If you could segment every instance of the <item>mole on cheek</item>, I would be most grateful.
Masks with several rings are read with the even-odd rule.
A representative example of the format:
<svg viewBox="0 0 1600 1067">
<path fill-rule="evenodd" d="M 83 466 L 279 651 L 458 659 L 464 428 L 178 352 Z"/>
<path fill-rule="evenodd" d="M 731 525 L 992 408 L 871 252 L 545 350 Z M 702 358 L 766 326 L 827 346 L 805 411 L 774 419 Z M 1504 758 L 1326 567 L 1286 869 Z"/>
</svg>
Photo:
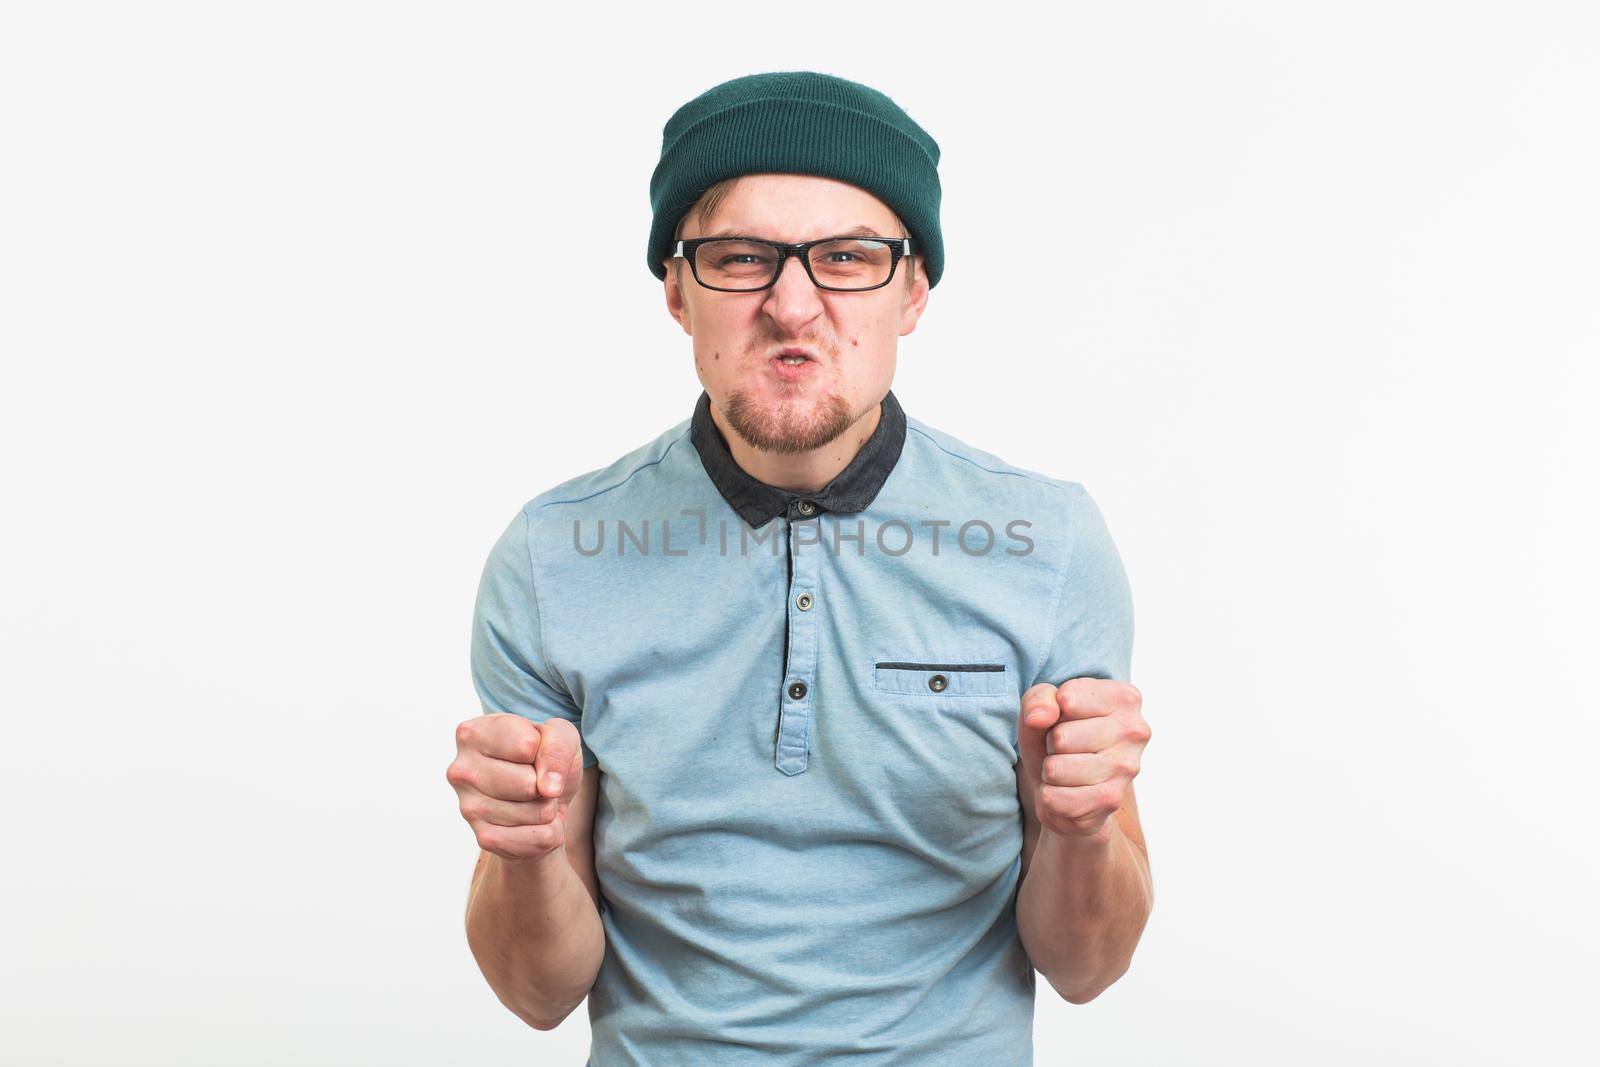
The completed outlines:
<svg viewBox="0 0 1600 1067">
<path fill-rule="evenodd" d="M 852 338 L 852 346 L 859 346 L 859 340 L 856 338 Z"/>
<path fill-rule="evenodd" d="M 714 360 L 720 360 L 720 352 L 714 352 Z"/>
</svg>

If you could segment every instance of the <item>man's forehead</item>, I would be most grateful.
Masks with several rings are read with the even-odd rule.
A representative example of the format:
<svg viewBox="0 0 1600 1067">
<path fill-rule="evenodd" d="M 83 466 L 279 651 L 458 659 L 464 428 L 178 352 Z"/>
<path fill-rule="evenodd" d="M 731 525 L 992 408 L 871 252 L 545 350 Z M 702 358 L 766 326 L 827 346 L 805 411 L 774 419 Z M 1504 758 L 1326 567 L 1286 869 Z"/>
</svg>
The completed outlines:
<svg viewBox="0 0 1600 1067">
<path fill-rule="evenodd" d="M 727 237 L 742 236 L 763 237 L 796 243 L 821 237 L 848 236 L 890 237 L 899 235 L 886 233 L 865 224 L 831 226 L 825 223 L 809 225 L 803 228 L 810 233 L 777 233 L 771 224 L 747 221 L 723 222 L 703 235 L 707 237 Z"/>
<path fill-rule="evenodd" d="M 895 213 L 876 194 L 852 183 L 819 175 L 779 172 L 741 175 L 729 182 L 709 203 L 710 210 L 698 218 L 704 227 L 700 236 L 761 236 L 774 240 L 797 243 L 823 237 L 851 235 L 890 237 L 902 236 Z"/>
</svg>

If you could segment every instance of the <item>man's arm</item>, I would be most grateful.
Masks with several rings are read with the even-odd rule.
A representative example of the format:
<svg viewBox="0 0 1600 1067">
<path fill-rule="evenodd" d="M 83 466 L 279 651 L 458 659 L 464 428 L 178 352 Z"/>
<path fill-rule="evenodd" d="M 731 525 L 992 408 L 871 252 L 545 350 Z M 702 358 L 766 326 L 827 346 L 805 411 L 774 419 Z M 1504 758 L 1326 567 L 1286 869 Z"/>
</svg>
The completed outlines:
<svg viewBox="0 0 1600 1067">
<path fill-rule="evenodd" d="M 1022 699 L 1018 730 L 1017 788 L 1024 814 L 1023 872 L 1015 909 L 1019 936 L 1035 968 L 1071 1003 L 1086 1003 L 1126 972 L 1153 903 L 1153 892 L 1131 785 L 1151 730 L 1142 715 L 1142 695 L 1129 682 L 1134 631 L 1132 596 L 1127 574 L 1099 507 L 1082 486 L 1071 484 L 1065 521 L 1071 537 L 1052 607 L 1045 655 Z"/>
<path fill-rule="evenodd" d="M 564 844 L 539 857 L 512 862 L 482 850 L 473 875 L 466 912 L 468 944 L 491 988 L 507 1009 L 538 1030 L 552 1030 L 585 999 L 596 978 L 604 956 L 605 938 L 599 914 L 600 897 L 594 867 L 592 827 L 600 774 L 586 772 L 567 810 Z"/>
<path fill-rule="evenodd" d="M 1019 935 L 1034 966 L 1063 998 L 1075 1004 L 1087 1003 L 1126 973 L 1153 905 L 1153 885 L 1131 784 L 1125 800 L 1103 834 L 1085 839 L 1072 839 L 1041 828 L 1026 789 L 1021 790 L 1025 820 L 1022 881 L 1016 906 Z"/>
<path fill-rule="evenodd" d="M 596 759 L 581 737 L 582 712 L 548 655 L 543 625 L 552 608 L 536 590 L 530 512 L 525 507 L 501 534 L 485 565 L 474 609 L 471 656 L 473 685 L 487 714 L 457 727 L 458 756 L 447 775 L 461 797 L 461 809 L 482 850 L 469 894 L 465 923 L 470 949 L 495 994 L 517 1016 L 540 1030 L 552 1029 L 583 1000 L 597 977 L 606 945 L 599 915 L 600 896 L 594 870 L 592 828 L 600 777 Z"/>
<path fill-rule="evenodd" d="M 1126 972 L 1153 905 L 1153 885 L 1131 779 L 1138 772 L 1139 754 L 1151 733 L 1140 712 L 1137 690 L 1118 683 L 1081 679 L 1059 687 L 1042 686 L 1030 691 L 1024 705 L 1017 787 L 1024 817 L 1021 883 L 1016 905 L 1017 932 L 1034 966 L 1065 1000 L 1079 1005 L 1091 1001 Z M 1052 696 L 1059 697 L 1065 716 L 1052 726 L 1047 709 Z M 1042 796 L 1051 809 L 1042 821 L 1036 808 Z"/>
</svg>

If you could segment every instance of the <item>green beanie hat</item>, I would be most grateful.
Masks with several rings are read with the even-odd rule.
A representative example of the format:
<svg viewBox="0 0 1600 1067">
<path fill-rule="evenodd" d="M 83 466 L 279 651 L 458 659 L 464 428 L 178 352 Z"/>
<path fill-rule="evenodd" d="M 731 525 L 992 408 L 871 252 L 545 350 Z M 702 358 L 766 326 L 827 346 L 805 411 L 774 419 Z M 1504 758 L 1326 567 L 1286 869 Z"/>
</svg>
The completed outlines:
<svg viewBox="0 0 1600 1067">
<path fill-rule="evenodd" d="M 723 179 L 753 173 L 805 173 L 841 180 L 869 191 L 885 203 L 905 224 L 913 240 L 912 253 L 922 255 L 929 287 L 939 281 L 944 260 L 939 220 L 940 186 L 936 167 L 940 155 L 937 143 L 886 95 L 867 86 L 827 74 L 801 71 L 754 74 L 723 82 L 680 107 L 665 124 L 661 156 L 649 182 L 653 220 L 648 249 L 648 266 L 658 279 L 666 278 L 664 260 L 671 252 L 676 224 L 708 188 Z"/>
</svg>

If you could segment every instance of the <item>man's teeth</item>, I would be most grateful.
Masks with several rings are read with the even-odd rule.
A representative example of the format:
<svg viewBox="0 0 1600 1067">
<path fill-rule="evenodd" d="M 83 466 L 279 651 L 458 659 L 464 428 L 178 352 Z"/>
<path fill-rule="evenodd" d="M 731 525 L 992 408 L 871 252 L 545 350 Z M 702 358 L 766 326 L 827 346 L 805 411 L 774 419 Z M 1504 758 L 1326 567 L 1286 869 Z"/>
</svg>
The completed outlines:
<svg viewBox="0 0 1600 1067">
<path fill-rule="evenodd" d="M 781 356 L 780 359 L 787 364 L 792 365 L 797 365 L 805 361 L 806 357 L 786 356 Z"/>
</svg>

